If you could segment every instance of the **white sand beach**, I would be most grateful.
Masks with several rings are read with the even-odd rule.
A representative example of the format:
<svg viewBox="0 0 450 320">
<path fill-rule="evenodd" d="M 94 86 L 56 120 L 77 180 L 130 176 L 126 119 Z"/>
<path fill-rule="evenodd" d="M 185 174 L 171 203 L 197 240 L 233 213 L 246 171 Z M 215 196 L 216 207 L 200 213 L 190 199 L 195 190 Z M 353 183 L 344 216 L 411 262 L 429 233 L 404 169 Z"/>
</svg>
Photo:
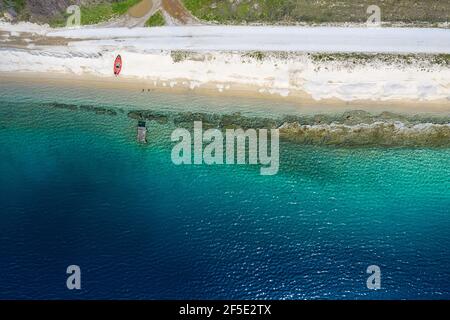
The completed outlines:
<svg viewBox="0 0 450 320">
<path fill-rule="evenodd" d="M 233 27 L 205 26 L 138 28 L 108 28 L 92 27 L 54 29 L 28 23 L 10 24 L 2 22 L 0 26 L 2 56 L 0 71 L 4 76 L 24 73 L 30 76 L 40 74 L 42 80 L 50 75 L 59 75 L 69 79 L 97 79 L 107 85 L 112 83 L 125 86 L 142 86 L 168 90 L 192 90 L 199 93 L 210 92 L 227 95 L 252 95 L 319 104 L 338 103 L 396 105 L 406 103 L 412 108 L 438 108 L 446 112 L 450 110 L 450 68 L 446 62 L 430 61 L 430 57 L 450 54 L 450 29 L 386 28 L 284 27 Z M 122 57 L 124 64 L 119 78 L 113 76 L 113 61 L 119 53 Z M 375 53 L 383 53 L 381 57 L 366 58 Z M 335 54 L 347 54 L 341 59 L 334 59 Z"/>
</svg>

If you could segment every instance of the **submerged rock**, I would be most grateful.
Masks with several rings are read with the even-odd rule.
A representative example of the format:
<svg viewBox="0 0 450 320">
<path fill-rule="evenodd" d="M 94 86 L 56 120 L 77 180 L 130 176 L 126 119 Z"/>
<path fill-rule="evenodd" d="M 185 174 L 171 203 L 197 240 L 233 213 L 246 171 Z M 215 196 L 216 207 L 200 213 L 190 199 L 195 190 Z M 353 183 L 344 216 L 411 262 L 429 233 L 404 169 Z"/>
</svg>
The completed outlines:
<svg viewBox="0 0 450 320">
<path fill-rule="evenodd" d="M 103 107 L 99 107 L 88 105 L 81 105 L 80 108 L 82 110 L 95 112 L 97 114 L 111 115 L 113 116 L 117 115 L 117 112 L 114 110 Z"/>
<path fill-rule="evenodd" d="M 78 105 L 71 104 L 67 104 L 55 102 L 51 103 L 44 104 L 44 105 L 49 107 L 63 109 L 74 110 L 78 110 Z"/>
<path fill-rule="evenodd" d="M 204 130 L 211 128 L 230 129 L 269 129 L 280 128 L 280 138 L 297 143 L 319 145 L 354 146 L 384 146 L 388 147 L 405 146 L 413 147 L 434 146 L 450 146 L 450 118 L 446 117 L 435 118 L 429 115 L 408 116 L 387 112 L 383 112 L 377 115 L 361 110 L 348 111 L 341 114 L 292 115 L 276 118 L 243 115 L 239 112 L 224 114 L 219 114 L 195 112 L 158 112 L 150 110 L 132 111 L 128 113 L 129 118 L 145 120 L 154 120 L 160 123 L 172 122 L 175 126 L 192 129 L 194 121 L 201 121 Z"/>
</svg>

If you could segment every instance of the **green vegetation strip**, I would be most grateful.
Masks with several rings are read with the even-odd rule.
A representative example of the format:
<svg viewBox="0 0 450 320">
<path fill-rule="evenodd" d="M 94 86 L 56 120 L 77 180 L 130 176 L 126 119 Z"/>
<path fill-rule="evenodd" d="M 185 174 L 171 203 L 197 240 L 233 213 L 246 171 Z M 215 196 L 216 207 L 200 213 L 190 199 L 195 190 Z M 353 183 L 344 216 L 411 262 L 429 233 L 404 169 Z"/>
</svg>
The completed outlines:
<svg viewBox="0 0 450 320">
<path fill-rule="evenodd" d="M 309 55 L 313 61 L 318 62 L 344 61 L 356 64 L 364 64 L 373 61 L 378 61 L 389 64 L 400 63 L 404 63 L 409 65 L 414 64 L 421 64 L 428 63 L 434 65 L 450 66 L 450 54 L 390 54 L 376 53 L 372 54 L 360 53 L 314 53 Z"/>
<path fill-rule="evenodd" d="M 366 11 L 369 6 L 374 4 L 380 6 L 382 21 L 391 22 L 420 23 L 440 23 L 449 21 L 450 11 L 450 1 L 434 0 L 385 0 L 381 1 L 365 0 L 348 0 L 344 1 L 328 0 L 235 0 L 231 1 L 219 0 L 183 0 L 184 5 L 196 16 L 203 20 L 224 23 L 245 23 L 250 22 L 273 23 L 296 23 L 300 22 L 317 23 L 366 22 L 369 16 Z"/>
</svg>

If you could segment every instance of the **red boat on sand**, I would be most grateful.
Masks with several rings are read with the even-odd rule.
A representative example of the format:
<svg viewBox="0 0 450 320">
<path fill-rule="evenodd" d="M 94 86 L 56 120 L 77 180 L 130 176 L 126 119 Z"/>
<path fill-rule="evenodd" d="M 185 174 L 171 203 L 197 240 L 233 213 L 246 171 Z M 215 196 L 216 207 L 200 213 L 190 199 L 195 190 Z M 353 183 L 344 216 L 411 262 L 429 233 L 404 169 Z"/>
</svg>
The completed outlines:
<svg viewBox="0 0 450 320">
<path fill-rule="evenodd" d="M 114 65 L 114 75 L 118 76 L 120 74 L 122 67 L 122 59 L 120 55 L 118 55 L 115 60 Z"/>
</svg>

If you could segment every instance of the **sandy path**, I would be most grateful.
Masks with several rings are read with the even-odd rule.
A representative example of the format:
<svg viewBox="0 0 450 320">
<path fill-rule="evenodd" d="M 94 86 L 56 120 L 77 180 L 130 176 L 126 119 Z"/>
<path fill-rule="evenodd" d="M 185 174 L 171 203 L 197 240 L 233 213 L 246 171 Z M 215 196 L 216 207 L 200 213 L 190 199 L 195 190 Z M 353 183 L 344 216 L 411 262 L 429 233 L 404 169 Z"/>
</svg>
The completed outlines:
<svg viewBox="0 0 450 320">
<path fill-rule="evenodd" d="M 166 13 L 177 22 L 182 25 L 200 24 L 199 20 L 190 13 L 183 5 L 179 0 L 162 0 L 162 8 L 164 11 Z"/>
<path fill-rule="evenodd" d="M 147 15 L 153 7 L 153 1 L 151 0 L 142 0 L 141 2 L 129 9 L 128 14 L 129 15 L 134 18 L 141 18 Z"/>
<path fill-rule="evenodd" d="M 114 20 L 98 25 L 100 27 L 126 27 L 130 28 L 137 27 L 144 27 L 146 22 L 153 15 L 158 11 L 161 11 L 165 19 L 167 25 L 187 25 L 200 24 L 199 20 L 192 15 L 183 5 L 179 0 L 143 0 L 131 8 L 130 8 L 127 14 Z"/>
</svg>

